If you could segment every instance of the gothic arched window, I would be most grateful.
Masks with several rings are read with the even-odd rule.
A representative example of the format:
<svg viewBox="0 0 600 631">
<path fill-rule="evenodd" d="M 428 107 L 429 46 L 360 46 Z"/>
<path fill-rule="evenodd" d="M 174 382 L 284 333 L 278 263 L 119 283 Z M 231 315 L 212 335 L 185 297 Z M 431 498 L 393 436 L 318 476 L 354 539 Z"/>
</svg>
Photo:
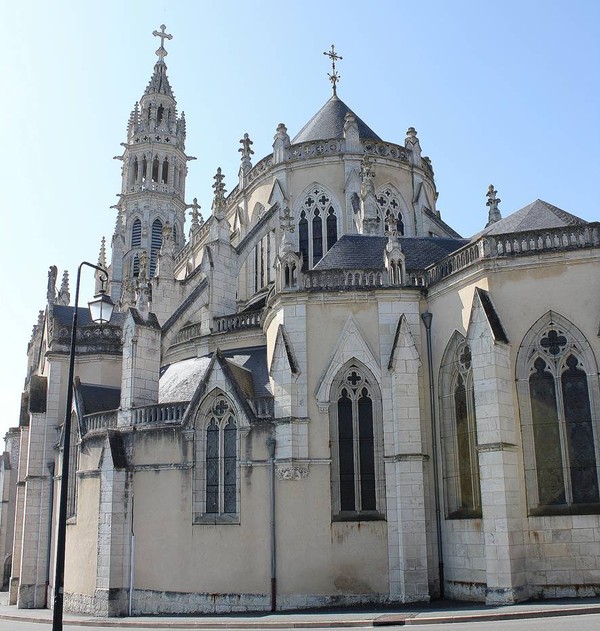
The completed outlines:
<svg viewBox="0 0 600 631">
<path fill-rule="evenodd" d="M 236 521 L 238 511 L 238 426 L 234 408 L 225 395 L 219 393 L 211 399 L 210 407 L 201 415 L 197 425 L 196 436 L 196 470 L 194 490 L 194 520 L 200 523 L 224 523 Z"/>
<path fill-rule="evenodd" d="M 303 259 L 303 268 L 307 269 L 309 265 L 309 245 L 308 226 L 308 222 L 306 218 L 306 212 L 303 210 L 300 215 L 299 228 L 299 251 L 301 252 Z"/>
<path fill-rule="evenodd" d="M 332 387 L 332 399 L 330 411 L 330 422 L 332 461 L 332 498 L 334 518 L 356 520 L 382 517 L 384 502 L 383 451 L 381 423 L 381 399 L 379 389 L 374 379 L 366 369 L 357 362 L 350 362 L 338 375 Z"/>
<path fill-rule="evenodd" d="M 557 314 L 549 312 L 535 324 L 526 335 L 519 350 L 517 361 L 517 384 L 522 423 L 528 502 L 531 514 L 579 513 L 600 512 L 600 490 L 598 442 L 598 376 L 595 358 L 587 340 L 575 326 Z"/>
<path fill-rule="evenodd" d="M 389 186 L 383 188 L 377 195 L 376 199 L 380 209 L 381 213 L 385 218 L 383 225 L 387 227 L 389 220 L 390 215 L 395 223 L 398 236 L 403 236 L 405 233 L 405 225 L 401 210 L 401 203 L 398 194 Z"/>
<path fill-rule="evenodd" d="M 161 182 L 166 184 L 168 180 L 168 170 L 169 166 L 168 159 L 164 158 L 162 165 L 161 178 Z"/>
<path fill-rule="evenodd" d="M 150 277 L 153 277 L 156 269 L 157 257 L 159 251 L 162 244 L 162 235 L 163 225 L 160 219 L 155 219 L 152 225 L 151 242 L 150 274 Z"/>
<path fill-rule="evenodd" d="M 155 157 L 152 163 L 152 176 L 151 178 L 152 182 L 158 182 L 159 178 L 159 162 L 158 157 Z"/>
<path fill-rule="evenodd" d="M 447 517 L 456 519 L 481 517 L 481 501 L 477 444 L 476 414 L 470 349 L 463 336 L 456 331 L 446 350 L 440 371 L 441 442 L 446 500 Z"/>
<path fill-rule="evenodd" d="M 141 245 L 141 239 L 142 225 L 140 219 L 136 218 L 132 224 L 131 239 L 131 249 L 139 248 Z M 133 276 L 139 276 L 139 260 L 137 255 L 134 255 L 133 262 L 132 270 Z"/>
<path fill-rule="evenodd" d="M 327 251 L 336 243 L 338 236 L 338 220 L 334 203 L 329 193 L 319 186 L 315 186 L 303 199 L 299 216 L 298 228 L 299 250 L 303 256 L 303 269 L 308 269 L 315 266 Z"/>
</svg>

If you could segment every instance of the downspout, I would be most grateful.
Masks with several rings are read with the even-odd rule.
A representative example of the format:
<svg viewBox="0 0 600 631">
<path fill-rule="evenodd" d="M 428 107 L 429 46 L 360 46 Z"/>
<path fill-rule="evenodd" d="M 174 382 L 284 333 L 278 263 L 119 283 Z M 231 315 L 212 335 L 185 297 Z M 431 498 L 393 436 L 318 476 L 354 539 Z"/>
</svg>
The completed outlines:
<svg viewBox="0 0 600 631">
<path fill-rule="evenodd" d="M 50 488 L 49 503 L 48 528 L 48 539 L 45 582 L 46 586 L 44 600 L 44 608 L 48 608 L 48 593 L 50 577 L 50 572 L 51 550 L 53 538 L 52 535 L 53 509 L 54 491 L 54 482 L 55 462 L 48 462 L 47 466 L 49 473 L 49 484 Z"/>
<path fill-rule="evenodd" d="M 432 452 L 434 483 L 434 493 L 437 537 L 439 580 L 439 586 L 440 598 L 444 598 L 444 568 L 442 542 L 441 509 L 439 481 L 437 441 L 437 427 L 434 380 L 432 356 L 431 325 L 433 316 L 429 311 L 426 311 L 420 316 L 426 328 L 426 337 L 428 368 L 430 402 L 432 433 Z"/>
<path fill-rule="evenodd" d="M 134 522 L 134 495 L 132 491 L 131 508 L 130 551 L 130 569 L 129 592 L 129 609 L 128 614 L 130 618 L 132 616 L 133 604 L 134 583 L 135 567 L 135 545 Z"/>
<path fill-rule="evenodd" d="M 275 515 L 275 453 L 276 441 L 274 437 L 270 436 L 266 442 L 269 458 L 270 496 L 270 589 L 270 607 L 272 612 L 277 611 L 277 587 L 276 564 L 276 538 Z"/>
</svg>

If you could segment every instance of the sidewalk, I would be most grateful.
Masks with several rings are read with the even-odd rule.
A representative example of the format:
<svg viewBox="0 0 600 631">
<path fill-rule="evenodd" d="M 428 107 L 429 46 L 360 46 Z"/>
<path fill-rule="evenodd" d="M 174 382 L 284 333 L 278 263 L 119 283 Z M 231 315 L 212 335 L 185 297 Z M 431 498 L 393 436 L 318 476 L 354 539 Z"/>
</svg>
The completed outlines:
<svg viewBox="0 0 600 631">
<path fill-rule="evenodd" d="M 598 614 L 600 627 L 600 599 L 567 599 L 552 601 L 537 601 L 499 607 L 488 607 L 481 604 L 461 603 L 450 601 L 438 601 L 428 604 L 372 609 L 338 610 L 317 610 L 287 613 L 242 615 L 170 616 L 150 616 L 126 618 L 102 618 L 65 614 L 64 619 L 65 625 L 96 626 L 123 628 L 149 627 L 159 629 L 259 629 L 329 627 L 364 627 L 428 625 L 426 624 L 477 621 L 489 621 L 589 614 Z M 17 609 L 0 603 L 0 619 L 38 623 L 50 623 L 53 614 L 48 610 Z"/>
</svg>

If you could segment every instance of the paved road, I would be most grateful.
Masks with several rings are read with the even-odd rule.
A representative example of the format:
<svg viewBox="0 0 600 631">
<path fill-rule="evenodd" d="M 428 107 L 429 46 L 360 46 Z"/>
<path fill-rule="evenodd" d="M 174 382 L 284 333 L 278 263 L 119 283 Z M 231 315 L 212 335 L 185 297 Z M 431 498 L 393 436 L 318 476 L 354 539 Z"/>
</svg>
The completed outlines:
<svg viewBox="0 0 600 631">
<path fill-rule="evenodd" d="M 416 631 L 511 631 L 600 631 L 600 614 L 587 615 L 536 618 L 528 620 L 519 620 L 484 622 L 451 623 L 419 625 L 405 625 Z M 51 624 L 0 620 L 0 631 L 49 631 Z M 93 629 L 100 631 L 114 631 L 115 627 L 106 627 L 72 626 L 66 623 L 63 631 L 89 631 Z M 348 631 L 348 627 L 312 627 L 307 629 L 296 628 L 296 631 Z M 353 627 L 357 631 L 372 630 L 374 627 Z M 152 627 L 137 627 L 137 631 L 153 631 Z M 182 629 L 174 626 L 170 631 L 179 631 Z M 400 627 L 383 627 L 390 629 L 397 629 Z M 271 626 L 270 631 L 275 629 Z"/>
</svg>

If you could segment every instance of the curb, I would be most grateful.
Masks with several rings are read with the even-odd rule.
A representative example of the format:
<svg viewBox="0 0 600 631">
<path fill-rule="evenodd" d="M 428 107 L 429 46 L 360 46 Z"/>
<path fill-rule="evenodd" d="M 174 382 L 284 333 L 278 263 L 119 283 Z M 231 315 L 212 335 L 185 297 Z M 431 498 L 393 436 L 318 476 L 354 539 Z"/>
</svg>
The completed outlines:
<svg viewBox="0 0 600 631">
<path fill-rule="evenodd" d="M 550 609 L 536 609 L 528 610 L 462 613 L 433 616 L 418 612 L 379 615 L 360 618 L 337 620 L 331 618 L 325 619 L 299 620 L 274 619 L 268 620 L 246 620 L 226 617 L 208 620 L 184 618 L 170 618 L 166 619 L 154 618 L 85 618 L 69 617 L 64 620 L 66 626 L 125 628 L 132 629 L 140 628 L 169 629 L 252 629 L 259 630 L 277 629 L 344 628 L 427 625 L 435 624 L 500 621 L 581 615 L 600 614 L 600 604 Z M 0 611 L 0 620 L 44 624 L 51 623 L 51 616 L 29 615 L 16 615 Z"/>
<path fill-rule="evenodd" d="M 488 613 L 475 613 L 469 614 L 447 615 L 436 617 L 415 617 L 421 614 L 405 615 L 387 615 L 374 619 L 372 623 L 372 627 L 387 626 L 406 626 L 451 623 L 479 622 L 513 620 L 580 615 L 600 614 L 600 605 L 593 606 L 569 607 L 558 609 L 540 609 L 529 611 L 511 611 Z"/>
</svg>

